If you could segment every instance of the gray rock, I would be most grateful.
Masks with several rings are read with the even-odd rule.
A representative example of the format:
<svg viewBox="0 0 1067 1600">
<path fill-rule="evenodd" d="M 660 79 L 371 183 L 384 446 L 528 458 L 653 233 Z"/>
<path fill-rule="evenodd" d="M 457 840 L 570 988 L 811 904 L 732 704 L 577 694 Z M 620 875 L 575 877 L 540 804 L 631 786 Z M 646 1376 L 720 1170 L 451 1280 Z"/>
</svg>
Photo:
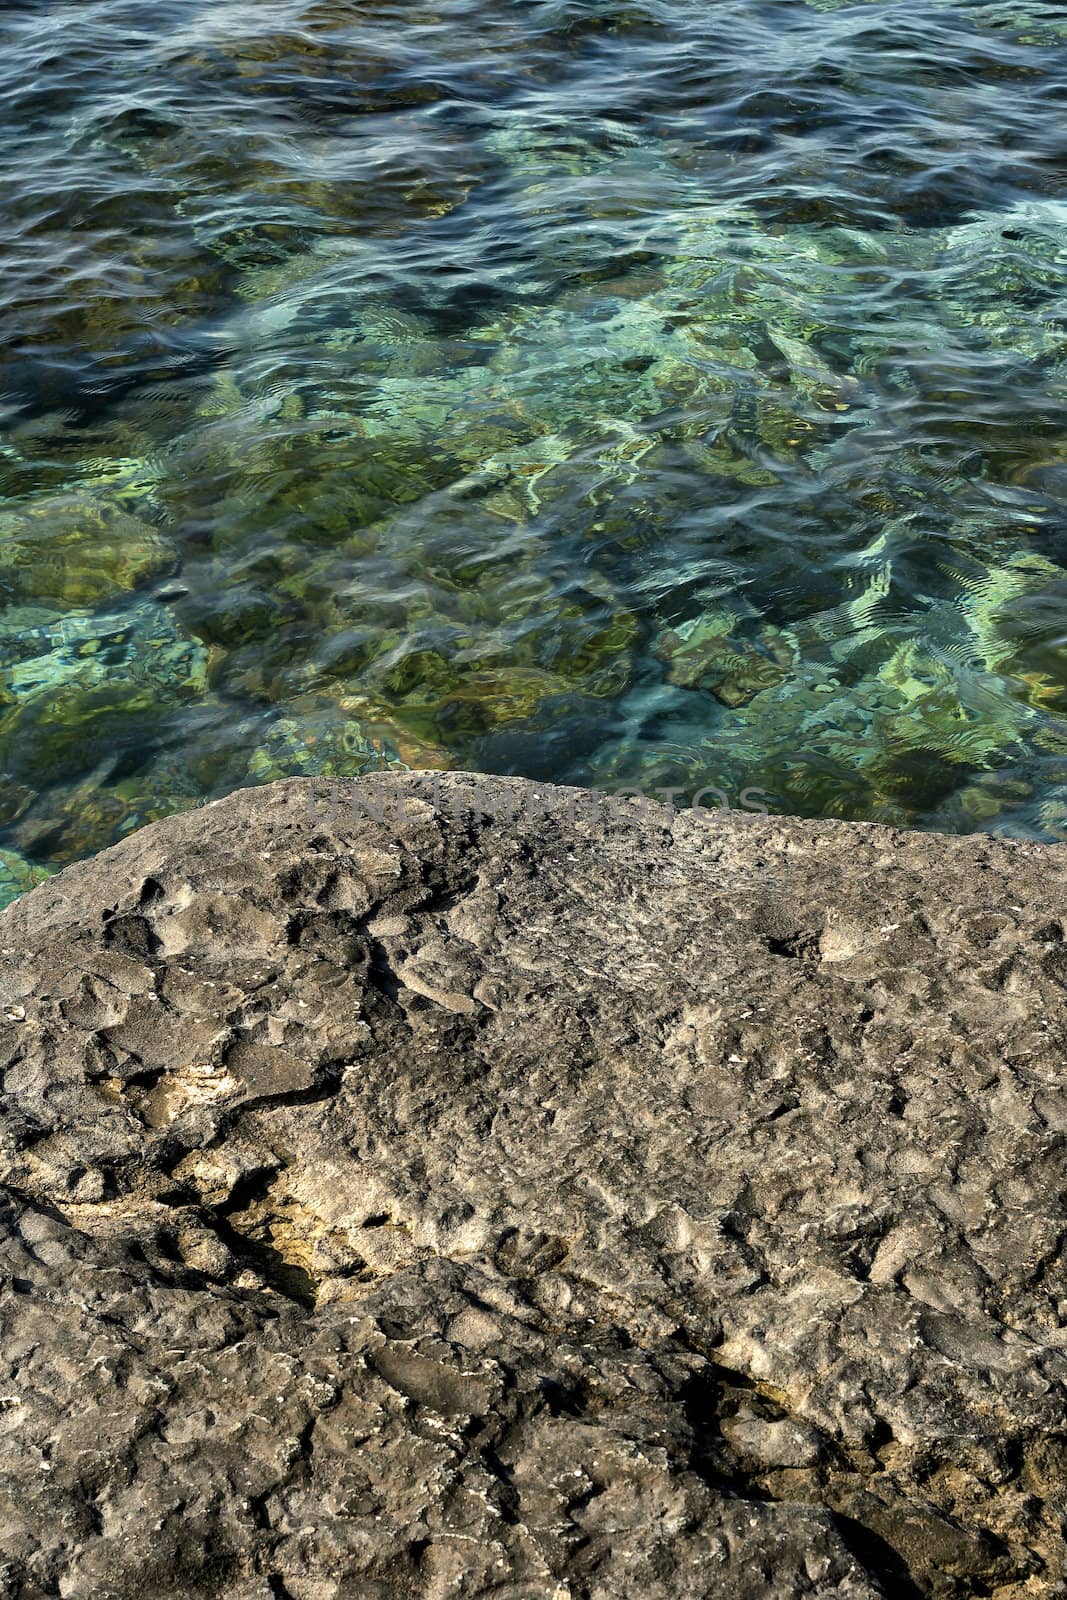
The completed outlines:
<svg viewBox="0 0 1067 1600">
<path fill-rule="evenodd" d="M 741 815 L 700 817 L 507 780 L 381 776 L 347 786 L 314 779 L 253 790 L 158 824 L 40 886 L 0 916 L 3 1124 L 0 1596 L 100 1600 L 176 1596 L 309 1600 L 847 1597 L 1053 1596 L 1065 1592 L 1065 1162 L 1065 849 Z"/>
</svg>

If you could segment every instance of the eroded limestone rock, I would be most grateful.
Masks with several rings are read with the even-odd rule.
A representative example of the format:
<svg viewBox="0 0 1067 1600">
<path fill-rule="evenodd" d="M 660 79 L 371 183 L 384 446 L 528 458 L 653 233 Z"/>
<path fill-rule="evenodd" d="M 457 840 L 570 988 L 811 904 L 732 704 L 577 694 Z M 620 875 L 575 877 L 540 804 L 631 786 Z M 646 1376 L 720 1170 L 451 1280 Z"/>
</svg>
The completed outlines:
<svg viewBox="0 0 1067 1600">
<path fill-rule="evenodd" d="M 292 1597 L 296 1600 L 841 1597 L 853 1600 L 1061 1595 L 1065 1573 L 1064 999 L 1067 980 L 1064 848 L 739 815 L 694 816 L 504 780 L 382 774 L 355 784 L 292 780 L 165 820 L 42 885 L 0 917 L 3 1094 L 2 1595 Z"/>
</svg>

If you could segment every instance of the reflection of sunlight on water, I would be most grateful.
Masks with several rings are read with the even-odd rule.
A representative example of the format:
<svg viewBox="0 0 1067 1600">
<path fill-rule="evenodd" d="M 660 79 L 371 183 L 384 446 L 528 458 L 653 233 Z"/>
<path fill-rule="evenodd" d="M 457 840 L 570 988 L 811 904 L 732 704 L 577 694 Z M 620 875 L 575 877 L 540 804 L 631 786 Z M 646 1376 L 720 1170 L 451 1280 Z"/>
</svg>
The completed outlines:
<svg viewBox="0 0 1067 1600">
<path fill-rule="evenodd" d="M 102 3 L 18 18 L 0 69 L 0 111 L 11 135 L 0 280 L 0 894 L 161 814 L 252 781 L 395 764 L 478 767 L 582 784 L 766 789 L 782 810 L 1061 838 L 1067 823 L 1067 591 L 1064 267 L 1067 233 L 1056 106 L 1067 76 L 1066 28 L 1044 7 L 985 8 L 811 3 L 767 14 L 752 4 L 473 6 L 358 8 L 326 0 L 154 10 Z"/>
</svg>

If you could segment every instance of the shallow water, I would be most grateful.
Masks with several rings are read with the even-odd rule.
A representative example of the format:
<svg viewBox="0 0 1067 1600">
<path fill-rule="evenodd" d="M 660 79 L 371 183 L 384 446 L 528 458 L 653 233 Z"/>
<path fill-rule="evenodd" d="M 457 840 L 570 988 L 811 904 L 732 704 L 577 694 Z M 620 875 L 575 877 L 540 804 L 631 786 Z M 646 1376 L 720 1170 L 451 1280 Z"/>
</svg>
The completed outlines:
<svg viewBox="0 0 1067 1600">
<path fill-rule="evenodd" d="M 773 810 L 1067 839 L 1067 20 L 1061 7 L 1023 4 L 717 0 L 556 3 L 57 3 L 25 1 L 0 23 L 0 106 L 6 155 L 0 247 L 0 814 L 4 894 L 150 819 L 254 781 L 386 764 L 472 767 L 607 787 L 757 789 Z"/>
</svg>

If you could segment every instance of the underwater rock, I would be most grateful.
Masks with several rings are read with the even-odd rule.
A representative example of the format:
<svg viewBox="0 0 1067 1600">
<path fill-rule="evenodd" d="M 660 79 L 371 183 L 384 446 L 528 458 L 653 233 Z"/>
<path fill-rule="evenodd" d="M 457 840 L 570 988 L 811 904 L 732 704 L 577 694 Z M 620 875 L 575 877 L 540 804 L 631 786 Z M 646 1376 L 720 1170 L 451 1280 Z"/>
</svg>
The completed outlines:
<svg viewBox="0 0 1067 1600">
<path fill-rule="evenodd" d="M 667 680 L 685 688 L 698 687 L 721 659 L 731 653 L 729 637 L 738 620 L 737 615 L 730 609 L 692 619 L 676 628 L 665 631 L 656 642 L 653 654 L 667 665 Z"/>
<path fill-rule="evenodd" d="M 277 717 L 257 729 L 254 747 L 248 761 L 246 781 L 258 784 L 274 782 L 277 778 L 304 775 L 352 777 L 382 768 L 403 766 L 396 751 L 383 743 L 377 744 L 366 733 L 361 723 L 326 696 L 310 695 L 290 702 L 288 715 Z"/>
<path fill-rule="evenodd" d="M 175 554 L 157 532 L 141 520 L 101 500 L 77 493 L 37 500 L 21 509 L 0 509 L 0 589 L 16 600 L 46 601 L 58 606 L 80 607 L 97 605 L 138 587 L 174 569 Z"/>
<path fill-rule="evenodd" d="M 204 801 L 205 789 L 197 784 L 187 752 L 169 748 L 155 748 L 155 740 L 146 735 L 143 745 L 128 752 L 118 750 L 106 752 L 100 764 L 75 783 L 57 782 L 32 797 L 33 803 L 9 831 L 18 846 L 52 873 L 69 861 L 91 855 L 138 828 Z M 24 891 L 11 888 L 0 902 L 5 905 Z M 103 772 L 110 781 L 101 782 Z"/>
<path fill-rule="evenodd" d="M 7 778 L 33 791 L 89 773 L 101 763 L 116 765 L 127 752 L 143 753 L 153 747 L 163 733 L 168 714 L 206 691 L 207 650 L 179 630 L 167 606 L 149 600 L 127 610 L 54 616 L 31 627 L 14 625 L 16 659 L 0 671 L 0 746 Z M 0 630 L 0 645 L 7 656 L 10 640 Z"/>
<path fill-rule="evenodd" d="M 734 612 L 724 612 L 691 621 L 662 635 L 656 646 L 655 655 L 667 664 L 667 680 L 682 687 L 700 687 L 709 689 L 721 703 L 731 708 L 745 704 L 763 690 L 774 687 L 787 676 L 787 667 L 761 652 L 751 640 L 732 637 L 730 632 L 739 620 Z"/>
<path fill-rule="evenodd" d="M 296 780 L 242 793 L 148 828 L 44 884 L 0 916 L 0 1001 L 4 1400 L 5 1581 L 12 1594 L 202 1597 L 434 1600 L 444 1594 L 555 1600 L 563 1593 L 656 1600 L 961 1600 L 979 1593 L 1053 1600 L 1065 1577 L 1062 1145 L 1067 1118 L 1063 848 L 779 818 L 696 814 L 504 778 L 383 773 L 351 783 Z"/>
<path fill-rule="evenodd" d="M 18 852 L 8 849 L 0 849 L 0 905 L 4 905 L 24 894 L 43 881 L 56 869 L 31 863 Z"/>
</svg>

